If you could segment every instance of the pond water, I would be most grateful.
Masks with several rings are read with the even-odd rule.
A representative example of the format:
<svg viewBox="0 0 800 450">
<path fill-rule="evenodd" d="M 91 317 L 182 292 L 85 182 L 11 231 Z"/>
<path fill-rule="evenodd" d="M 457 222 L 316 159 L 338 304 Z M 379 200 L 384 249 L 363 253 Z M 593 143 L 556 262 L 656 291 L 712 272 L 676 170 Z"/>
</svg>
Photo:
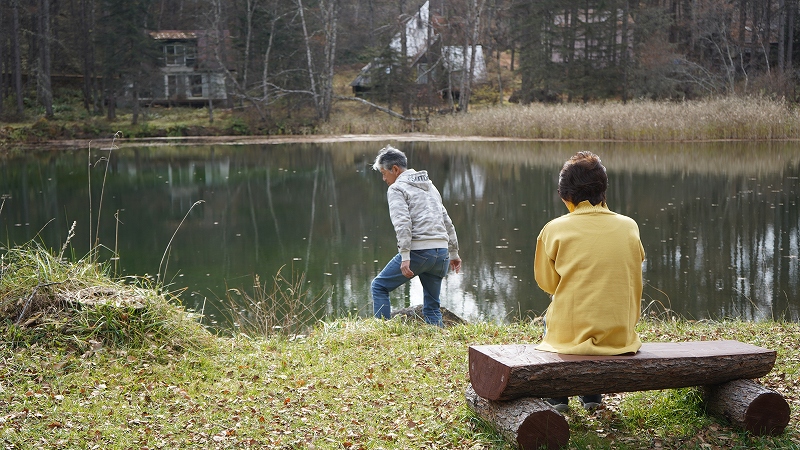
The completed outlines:
<svg viewBox="0 0 800 450">
<path fill-rule="evenodd" d="M 153 147 L 38 152 L 2 158 L 0 235 L 6 246 L 36 240 L 59 250 L 73 222 L 77 223 L 70 244 L 73 254 L 80 258 L 98 241 L 102 260 L 118 254 L 112 265 L 120 275 L 161 275 L 173 292 L 186 288 L 180 295 L 187 307 L 204 311 L 209 320 L 225 320 L 226 289 L 252 290 L 256 274 L 267 285 L 276 274 L 305 274 L 305 284 L 329 316 L 371 315 L 370 281 L 396 252 L 395 239 L 387 209 L 385 184 L 371 166 L 375 154 L 387 142 Z M 638 221 L 646 254 L 643 309 L 656 315 L 668 310 L 690 319 L 737 317 L 751 320 L 800 318 L 800 205 L 800 150 L 796 143 L 632 144 L 513 142 L 389 142 L 407 152 L 412 168 L 428 170 L 457 228 L 463 261 L 462 274 L 449 274 L 443 285 L 442 305 L 466 319 L 505 321 L 542 314 L 550 301 L 533 280 L 532 263 L 537 233 L 547 221 L 567 212 L 556 194 L 557 172 L 566 158 L 585 148 L 600 155 L 609 172 L 608 207 Z M 422 303 L 421 287 L 416 281 L 393 294 L 393 309 Z"/>
</svg>

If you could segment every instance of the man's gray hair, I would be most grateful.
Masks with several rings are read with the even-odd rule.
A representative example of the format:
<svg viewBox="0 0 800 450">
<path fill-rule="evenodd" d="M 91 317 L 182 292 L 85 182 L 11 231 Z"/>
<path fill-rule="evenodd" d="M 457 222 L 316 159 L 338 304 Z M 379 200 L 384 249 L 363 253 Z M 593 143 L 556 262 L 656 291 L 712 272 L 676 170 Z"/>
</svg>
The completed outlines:
<svg viewBox="0 0 800 450">
<path fill-rule="evenodd" d="M 389 145 L 388 145 L 380 150 L 373 165 L 373 170 L 379 171 L 381 169 L 389 171 L 395 164 L 403 169 L 407 169 L 407 159 L 405 154 L 401 151 Z"/>
</svg>

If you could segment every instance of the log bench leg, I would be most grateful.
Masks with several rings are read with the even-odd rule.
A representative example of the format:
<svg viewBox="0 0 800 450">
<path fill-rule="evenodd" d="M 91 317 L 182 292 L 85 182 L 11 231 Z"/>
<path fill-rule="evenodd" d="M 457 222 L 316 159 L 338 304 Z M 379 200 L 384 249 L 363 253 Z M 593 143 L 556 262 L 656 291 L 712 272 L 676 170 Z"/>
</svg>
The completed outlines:
<svg viewBox="0 0 800 450">
<path fill-rule="evenodd" d="M 493 424 L 508 442 L 515 442 L 522 450 L 537 450 L 544 446 L 548 449 L 556 449 L 566 446 L 569 440 L 569 426 L 565 418 L 543 399 L 527 397 L 509 401 L 491 401 L 479 396 L 470 384 L 466 390 L 465 395 L 468 406 L 480 417 Z"/>
<path fill-rule="evenodd" d="M 788 424 L 790 417 L 790 407 L 782 395 L 751 380 L 741 379 L 711 386 L 704 386 L 702 390 L 707 411 L 728 419 L 732 424 L 745 429 L 755 435 L 776 435 L 782 433 Z"/>
</svg>

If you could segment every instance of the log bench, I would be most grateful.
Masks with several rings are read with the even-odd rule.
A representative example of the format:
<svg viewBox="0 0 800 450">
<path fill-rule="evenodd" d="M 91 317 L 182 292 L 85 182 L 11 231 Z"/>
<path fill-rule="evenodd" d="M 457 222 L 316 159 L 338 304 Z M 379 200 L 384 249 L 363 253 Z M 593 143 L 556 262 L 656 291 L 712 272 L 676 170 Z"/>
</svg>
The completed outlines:
<svg viewBox="0 0 800 450">
<path fill-rule="evenodd" d="M 635 355 L 604 356 L 570 355 L 535 350 L 535 345 L 477 345 L 469 347 L 469 372 L 471 385 L 466 390 L 467 403 L 477 414 L 495 425 L 501 433 L 524 449 L 541 447 L 556 448 L 567 444 L 569 433 L 567 422 L 542 398 L 701 386 L 707 411 L 724 416 L 732 423 L 758 435 L 782 433 L 788 423 L 790 411 L 788 404 L 781 395 L 751 380 L 770 373 L 776 359 L 775 351 L 736 341 L 697 341 L 676 343 L 645 343 Z"/>
</svg>

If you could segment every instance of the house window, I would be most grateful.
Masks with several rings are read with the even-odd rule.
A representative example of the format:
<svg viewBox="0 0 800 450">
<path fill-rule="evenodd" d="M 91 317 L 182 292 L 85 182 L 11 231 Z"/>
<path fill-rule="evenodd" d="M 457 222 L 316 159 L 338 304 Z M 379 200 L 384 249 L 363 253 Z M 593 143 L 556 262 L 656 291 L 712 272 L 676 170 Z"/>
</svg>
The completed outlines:
<svg viewBox="0 0 800 450">
<path fill-rule="evenodd" d="M 184 47 L 185 51 L 185 65 L 188 67 L 194 67 L 196 59 L 196 47 L 194 46 L 188 45 Z"/>
<path fill-rule="evenodd" d="M 168 66 L 180 66 L 193 67 L 196 62 L 196 49 L 193 45 L 179 44 L 165 44 L 163 48 L 165 63 Z"/>
<path fill-rule="evenodd" d="M 190 93 L 192 97 L 203 97 L 203 84 L 202 75 L 197 74 L 188 76 L 189 80 Z"/>
<path fill-rule="evenodd" d="M 169 66 L 184 65 L 185 63 L 184 46 L 175 44 L 169 44 L 164 46 L 165 63 Z"/>
</svg>

